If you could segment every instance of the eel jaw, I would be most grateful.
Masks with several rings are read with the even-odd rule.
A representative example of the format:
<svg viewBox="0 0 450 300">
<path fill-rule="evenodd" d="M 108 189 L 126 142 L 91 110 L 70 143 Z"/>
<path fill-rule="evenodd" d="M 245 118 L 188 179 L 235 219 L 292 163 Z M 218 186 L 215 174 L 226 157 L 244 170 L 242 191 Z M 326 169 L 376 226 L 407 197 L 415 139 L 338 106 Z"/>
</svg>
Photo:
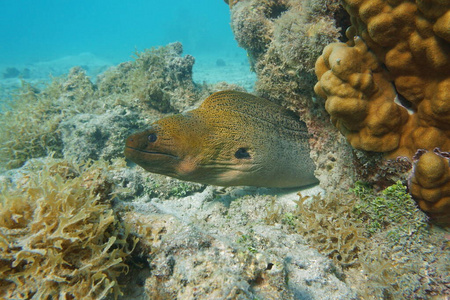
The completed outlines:
<svg viewBox="0 0 450 300">
<path fill-rule="evenodd" d="M 179 163 L 180 160 L 179 157 L 168 153 L 153 151 L 144 150 L 128 146 L 126 146 L 124 152 L 126 158 L 132 161 L 143 168 L 148 172 L 161 174 L 174 177 L 176 174 L 176 167 Z"/>
<path fill-rule="evenodd" d="M 162 155 L 171 157 L 174 159 L 179 160 L 179 157 L 175 155 L 167 153 L 155 151 L 151 151 L 135 148 L 130 146 L 126 146 L 125 149 L 124 153 L 126 157 L 132 160 L 134 160 L 131 158 L 135 155 L 133 153 L 137 152 L 138 153 L 144 153 L 152 155 Z"/>
</svg>

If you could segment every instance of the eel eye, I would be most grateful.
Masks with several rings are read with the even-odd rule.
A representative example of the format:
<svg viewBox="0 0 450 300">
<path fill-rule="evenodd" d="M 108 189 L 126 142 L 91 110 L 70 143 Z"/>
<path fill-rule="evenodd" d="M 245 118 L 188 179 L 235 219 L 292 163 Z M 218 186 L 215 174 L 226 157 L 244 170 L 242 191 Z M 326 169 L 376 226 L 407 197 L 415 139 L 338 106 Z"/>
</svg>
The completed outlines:
<svg viewBox="0 0 450 300">
<path fill-rule="evenodd" d="M 243 148 L 239 148 L 235 153 L 235 155 L 234 156 L 239 159 L 250 159 L 251 157 L 247 150 L 248 149 Z"/>
<path fill-rule="evenodd" d="M 151 143 L 155 142 L 157 139 L 157 135 L 154 133 L 152 133 L 148 135 L 148 141 Z"/>
</svg>

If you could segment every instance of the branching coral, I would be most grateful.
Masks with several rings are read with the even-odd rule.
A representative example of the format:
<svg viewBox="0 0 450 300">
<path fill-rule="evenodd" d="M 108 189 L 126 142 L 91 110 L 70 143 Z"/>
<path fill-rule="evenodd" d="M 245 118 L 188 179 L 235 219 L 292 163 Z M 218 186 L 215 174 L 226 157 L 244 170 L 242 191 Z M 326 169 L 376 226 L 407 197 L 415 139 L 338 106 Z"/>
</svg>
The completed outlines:
<svg viewBox="0 0 450 300">
<path fill-rule="evenodd" d="M 333 122 L 354 148 L 369 151 L 386 152 L 388 157 L 406 156 L 411 158 L 418 149 L 432 150 L 437 147 L 445 151 L 450 150 L 450 37 L 448 33 L 448 25 L 450 21 L 450 4 L 442 1 L 401 1 L 367 0 L 360 1 L 346 0 L 343 4 L 351 16 L 352 25 L 347 32 L 349 39 L 348 43 L 337 43 L 327 46 L 316 64 L 316 73 L 319 80 L 315 88 L 316 93 L 326 99 L 326 109 L 329 113 Z M 450 207 L 446 205 L 424 204 L 420 206 L 427 211 L 443 213 L 450 217 Z M 428 172 L 435 172 L 430 167 Z M 428 174 L 429 179 L 434 175 Z"/>
<path fill-rule="evenodd" d="M 104 178 L 104 172 L 108 167 L 106 163 L 98 162 L 93 164 L 79 165 L 64 161 L 52 159 L 47 159 L 38 163 L 28 163 L 21 178 L 3 187 L 0 197 L 0 298 L 7 299 L 100 299 L 114 290 L 115 294 L 119 293 L 117 276 L 128 268 L 123 261 L 129 252 L 126 241 L 128 234 L 123 224 L 118 221 L 109 204 L 110 183 Z"/>
</svg>

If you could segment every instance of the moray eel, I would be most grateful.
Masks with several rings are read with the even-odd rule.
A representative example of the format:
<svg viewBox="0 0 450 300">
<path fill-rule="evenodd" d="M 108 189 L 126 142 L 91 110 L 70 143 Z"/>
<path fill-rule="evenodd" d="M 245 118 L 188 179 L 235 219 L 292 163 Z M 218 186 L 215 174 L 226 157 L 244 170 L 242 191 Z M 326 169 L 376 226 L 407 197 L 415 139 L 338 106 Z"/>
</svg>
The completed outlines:
<svg viewBox="0 0 450 300">
<path fill-rule="evenodd" d="M 182 180 L 222 186 L 297 187 L 317 183 L 314 173 L 315 166 L 309 155 L 309 135 L 305 124 L 293 113 L 265 99 L 246 93 L 234 91 L 222 91 L 210 95 L 197 109 L 157 120 L 146 131 L 132 135 L 126 140 L 125 156 L 148 171 L 174 177 Z"/>
</svg>

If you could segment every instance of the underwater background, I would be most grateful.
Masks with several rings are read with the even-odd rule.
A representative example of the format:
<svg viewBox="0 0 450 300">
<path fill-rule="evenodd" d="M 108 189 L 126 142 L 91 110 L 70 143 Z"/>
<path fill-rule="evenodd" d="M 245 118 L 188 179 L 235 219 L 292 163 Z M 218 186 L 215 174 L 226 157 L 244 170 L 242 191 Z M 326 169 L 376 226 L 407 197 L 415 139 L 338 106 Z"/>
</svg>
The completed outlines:
<svg viewBox="0 0 450 300">
<path fill-rule="evenodd" d="M 185 52 L 194 56 L 215 53 L 219 55 L 230 53 L 246 54 L 238 48 L 229 25 L 230 12 L 222 1 L 200 0 L 193 4 L 183 0 L 168 1 L 150 1 L 140 0 L 126 1 L 66 1 L 46 0 L 42 1 L 20 0 L 18 1 L 1 1 L 0 18 L 0 64 L 29 63 L 52 60 L 66 56 L 89 52 L 117 64 L 128 59 L 133 51 L 178 41 L 184 45 Z"/>
<path fill-rule="evenodd" d="M 0 299 L 295 299 L 425 299 L 448 300 L 450 295 L 450 88 L 450 3 L 440 0 L 421 1 L 417 0 L 374 0 L 271 0 L 145 1 L 4 1 L 0 0 Z M 308 128 L 309 155 L 316 167 L 314 174 L 321 184 L 291 189 L 240 186 L 222 187 L 180 180 L 147 171 L 124 158 L 124 147 L 131 134 L 142 132 L 161 119 L 198 108 L 212 93 L 249 92 L 291 110 Z M 255 130 L 257 122 L 237 123 L 242 130 Z M 399 47 L 412 55 L 386 56 Z M 373 19 L 367 22 L 364 9 L 375 7 Z M 226 141 L 218 135 L 216 149 L 222 149 Z M 273 144 L 261 151 L 281 153 Z M 224 113 L 217 119 L 240 122 Z M 274 115 L 259 109 L 261 120 Z M 392 42 L 392 48 L 377 44 L 380 40 Z M 273 124 L 282 129 L 286 120 L 282 118 Z M 422 30 L 427 33 L 425 40 L 414 34 Z M 213 107 L 204 116 L 216 118 Z"/>
<path fill-rule="evenodd" d="M 194 5 L 185 1 L 150 1 L 138 0 L 129 2 L 117 1 L 90 1 L 84 0 L 75 2 L 46 0 L 41 2 L 22 0 L 20 1 L 0 1 L 0 79 L 20 78 L 45 81 L 51 76 L 57 76 L 67 73 L 70 68 L 77 65 L 83 66 L 89 76 L 94 77 L 112 65 L 131 60 L 134 52 L 153 47 L 161 46 L 178 41 L 183 44 L 184 54 L 190 54 L 196 58 L 195 68 L 199 71 L 194 73 L 197 81 L 217 82 L 223 80 L 240 80 L 235 77 L 250 76 L 249 87 L 254 80 L 249 70 L 245 50 L 238 47 L 230 27 L 230 13 L 223 1 L 198 0 Z M 240 67 L 238 72 L 234 69 L 231 74 L 215 67 L 228 63 Z M 18 80 L 8 80 L 0 83 L 3 88 L 1 95 L 5 96 L 5 90 L 11 86 L 18 87 Z"/>
</svg>

